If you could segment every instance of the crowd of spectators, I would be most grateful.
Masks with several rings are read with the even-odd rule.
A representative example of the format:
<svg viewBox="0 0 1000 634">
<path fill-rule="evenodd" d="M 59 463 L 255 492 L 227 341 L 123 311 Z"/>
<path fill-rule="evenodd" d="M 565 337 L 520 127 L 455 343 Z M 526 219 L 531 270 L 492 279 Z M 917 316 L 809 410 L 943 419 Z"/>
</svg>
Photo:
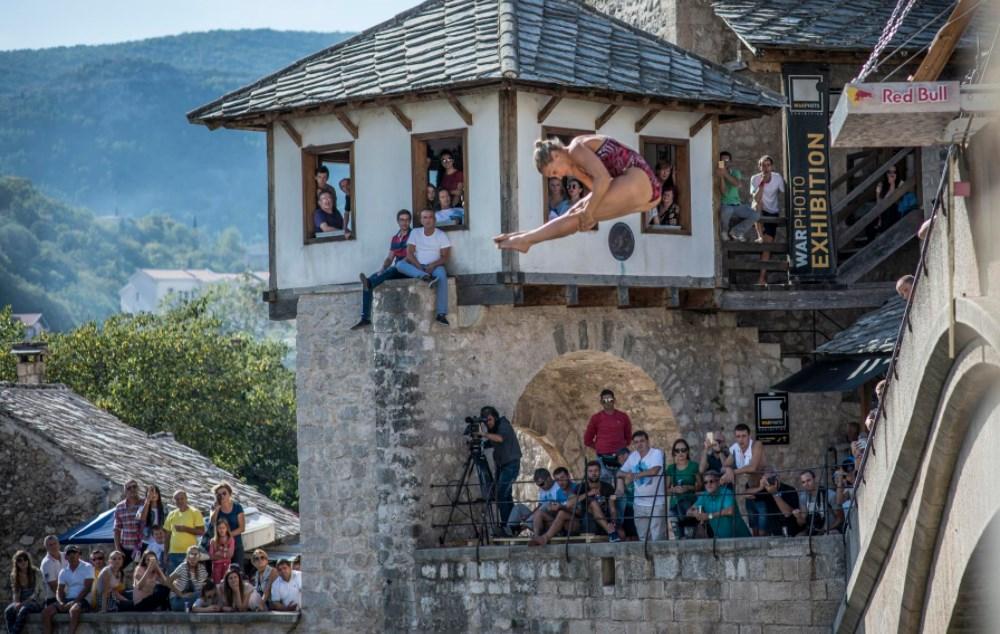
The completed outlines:
<svg viewBox="0 0 1000 634">
<path fill-rule="evenodd" d="M 494 493 L 488 483 L 482 493 L 502 507 L 513 506 L 513 512 L 501 511 L 498 533 L 508 536 L 530 532 L 530 545 L 544 545 L 554 537 L 587 534 L 607 535 L 609 541 L 816 535 L 839 532 L 852 497 L 854 457 L 847 458 L 826 475 L 820 467 L 783 471 L 767 460 L 765 445 L 753 438 L 749 426 L 738 423 L 733 430 L 735 442 L 727 445 L 723 430 L 706 434 L 699 457 L 692 455 L 692 447 L 682 437 L 670 444 L 670 457 L 651 443 L 648 432 L 633 429 L 628 415 L 617 409 L 614 392 L 605 389 L 600 396 L 601 408 L 589 421 L 581 441 L 597 455 L 586 463 L 581 481 L 576 482 L 568 468 L 561 466 L 551 471 L 542 467 L 534 471 L 532 481 L 538 490 L 537 499 L 518 502 L 509 500 L 510 483 L 517 473 L 506 460 L 504 486 Z M 517 439 L 511 427 L 509 433 L 484 435 L 496 452 L 521 457 Z M 511 426 L 491 407 L 489 430 Z M 502 466 L 497 464 L 497 482 Z M 833 487 L 823 486 L 832 479 Z"/>
<path fill-rule="evenodd" d="M 273 568 L 265 551 L 258 549 L 252 553 L 252 574 L 246 574 L 242 535 L 246 528 L 246 516 L 230 484 L 223 482 L 214 487 L 215 502 L 206 521 L 202 513 L 188 503 L 186 491 L 178 490 L 173 494 L 174 508 L 167 514 L 156 486 L 149 486 L 140 497 L 138 481 L 130 480 L 124 486 L 125 497 L 114 507 L 113 550 L 91 547 L 88 562 L 74 543 L 62 550 L 57 535 L 44 537 L 45 555 L 36 567 L 28 552 L 19 549 L 14 555 L 9 579 L 13 602 L 5 608 L 5 623 L 9 634 L 21 633 L 30 614 L 41 612 L 44 632 L 52 632 L 54 614 L 69 613 L 71 633 L 76 631 L 81 614 L 89 612 L 126 612 L 183 611 L 200 612 L 297 611 L 301 603 L 301 579 L 298 560 L 279 559 Z"/>
</svg>

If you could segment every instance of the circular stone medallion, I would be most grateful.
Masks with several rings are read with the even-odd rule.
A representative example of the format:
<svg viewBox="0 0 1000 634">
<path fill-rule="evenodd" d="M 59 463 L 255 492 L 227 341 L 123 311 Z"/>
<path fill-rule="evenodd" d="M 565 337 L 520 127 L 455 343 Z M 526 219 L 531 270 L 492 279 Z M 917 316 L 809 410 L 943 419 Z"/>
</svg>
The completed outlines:
<svg viewBox="0 0 1000 634">
<path fill-rule="evenodd" d="M 624 261 L 630 258 L 634 252 L 635 246 L 635 241 L 634 234 L 629 225 L 623 222 L 618 222 L 613 225 L 609 233 L 608 242 L 610 252 L 615 259 L 620 261 Z"/>
</svg>

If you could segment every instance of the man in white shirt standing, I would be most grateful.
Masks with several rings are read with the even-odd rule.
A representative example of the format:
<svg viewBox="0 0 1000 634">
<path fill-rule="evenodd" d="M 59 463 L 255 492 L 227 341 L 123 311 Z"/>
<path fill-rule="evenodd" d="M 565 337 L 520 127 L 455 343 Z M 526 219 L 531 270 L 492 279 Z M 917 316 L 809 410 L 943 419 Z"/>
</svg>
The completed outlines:
<svg viewBox="0 0 1000 634">
<path fill-rule="evenodd" d="M 761 214 L 762 219 L 773 219 L 779 216 L 781 212 L 781 200 L 779 195 L 785 192 L 785 184 L 781 175 L 773 171 L 773 159 L 767 155 L 763 155 L 758 162 L 759 172 L 751 177 L 750 186 L 750 191 L 753 203 L 753 209 Z M 761 223 L 758 227 L 759 241 L 766 243 L 774 242 L 777 233 L 778 225 L 773 223 Z M 767 282 L 766 270 L 761 270 L 758 284 L 763 285 Z M 761 257 L 761 261 L 768 261 L 770 256 L 769 252 L 764 251 Z"/>
<path fill-rule="evenodd" d="M 451 244 L 446 234 L 441 230 L 435 229 L 435 211 L 424 209 L 420 215 L 422 229 L 411 231 L 408 241 L 406 258 L 396 265 L 397 271 L 409 277 L 422 279 L 432 288 L 436 287 L 436 303 L 435 307 L 436 321 L 444 325 L 450 325 L 447 319 L 448 305 L 447 272 L 444 266 L 450 255 Z"/>
<path fill-rule="evenodd" d="M 58 538 L 54 535 L 48 535 L 44 541 L 46 553 L 41 562 L 40 567 L 45 583 L 45 605 L 56 602 L 56 597 L 59 573 L 68 566 L 68 561 L 64 554 L 60 551 L 60 546 Z"/>
<path fill-rule="evenodd" d="M 66 550 L 65 557 L 68 561 L 68 566 L 60 571 L 56 596 L 56 601 L 46 606 L 42 613 L 43 627 L 44 634 L 50 634 L 53 630 L 52 619 L 55 614 L 68 612 L 70 616 L 70 633 L 76 633 L 81 615 L 91 609 L 88 599 L 94 580 L 94 569 L 92 565 L 80 560 L 80 553 L 78 547 L 71 544 Z"/>
<path fill-rule="evenodd" d="M 723 484 L 731 483 L 739 499 L 740 488 L 737 482 L 742 475 L 747 479 L 742 489 L 759 488 L 761 475 L 766 465 L 764 445 L 752 439 L 749 425 L 741 423 L 735 426 L 735 442 L 730 448 L 730 455 L 724 463 L 725 471 L 720 479 Z M 747 522 L 754 536 L 764 536 L 768 535 L 767 508 L 763 496 L 751 495 L 743 495 L 746 505 Z"/>
<path fill-rule="evenodd" d="M 635 516 L 634 520 L 638 537 L 642 540 L 648 539 L 654 541 L 665 539 L 665 495 L 663 479 L 664 457 L 662 450 L 651 447 L 647 433 L 641 430 L 633 433 L 632 439 L 635 449 L 617 473 L 617 478 L 623 479 L 626 485 L 635 482 L 633 507 Z"/>
<path fill-rule="evenodd" d="M 293 570 L 291 562 L 286 558 L 281 558 L 276 565 L 278 576 L 271 585 L 270 596 L 270 609 L 274 611 L 289 611 L 296 612 L 301 609 L 301 593 L 302 589 L 301 572 Z"/>
</svg>

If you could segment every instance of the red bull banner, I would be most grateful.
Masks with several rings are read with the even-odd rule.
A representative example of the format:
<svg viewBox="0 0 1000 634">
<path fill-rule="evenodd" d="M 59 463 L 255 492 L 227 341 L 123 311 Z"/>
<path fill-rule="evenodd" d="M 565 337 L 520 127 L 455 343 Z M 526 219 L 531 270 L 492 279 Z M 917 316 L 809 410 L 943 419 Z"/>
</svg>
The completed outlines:
<svg viewBox="0 0 1000 634">
<path fill-rule="evenodd" d="M 836 254 L 834 246 L 832 209 L 830 201 L 829 134 L 829 67 L 818 64 L 782 64 L 783 86 L 788 105 L 785 112 L 786 152 L 788 171 L 786 182 L 790 271 L 793 277 L 804 280 L 824 280 L 836 276 Z"/>
</svg>

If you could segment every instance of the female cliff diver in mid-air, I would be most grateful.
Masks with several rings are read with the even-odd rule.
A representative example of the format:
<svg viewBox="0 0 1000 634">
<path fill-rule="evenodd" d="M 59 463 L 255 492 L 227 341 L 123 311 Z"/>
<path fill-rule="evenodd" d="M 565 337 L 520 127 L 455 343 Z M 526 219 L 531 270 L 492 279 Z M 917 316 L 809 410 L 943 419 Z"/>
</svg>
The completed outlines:
<svg viewBox="0 0 1000 634">
<path fill-rule="evenodd" d="M 562 215 L 531 231 L 502 234 L 493 238 L 499 248 L 527 252 L 532 245 L 588 230 L 600 221 L 605 221 L 640 211 L 646 211 L 658 202 L 661 196 L 661 184 L 642 156 L 611 137 L 600 135 L 585 135 L 574 138 L 567 148 L 559 139 L 536 140 L 534 154 L 535 164 L 540 173 L 547 178 L 570 176 L 582 182 L 591 192 Z"/>
</svg>

